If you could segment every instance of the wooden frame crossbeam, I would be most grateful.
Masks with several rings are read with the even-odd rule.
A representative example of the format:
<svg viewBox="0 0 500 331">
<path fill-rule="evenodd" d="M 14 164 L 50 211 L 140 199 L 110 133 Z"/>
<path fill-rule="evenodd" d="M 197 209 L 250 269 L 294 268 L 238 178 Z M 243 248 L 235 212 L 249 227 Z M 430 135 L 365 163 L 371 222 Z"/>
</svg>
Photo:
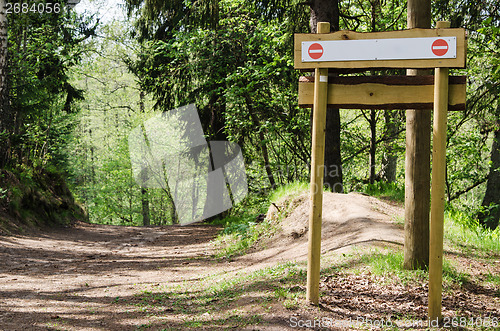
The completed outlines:
<svg viewBox="0 0 500 331">
<path fill-rule="evenodd" d="M 434 76 L 351 76 L 347 77 L 329 77 L 327 100 L 328 106 L 344 109 L 432 109 L 434 102 Z M 448 110 L 465 110 L 466 96 L 466 76 L 450 76 L 449 81 Z M 299 107 L 313 107 L 314 77 L 308 76 L 299 78 Z"/>
</svg>

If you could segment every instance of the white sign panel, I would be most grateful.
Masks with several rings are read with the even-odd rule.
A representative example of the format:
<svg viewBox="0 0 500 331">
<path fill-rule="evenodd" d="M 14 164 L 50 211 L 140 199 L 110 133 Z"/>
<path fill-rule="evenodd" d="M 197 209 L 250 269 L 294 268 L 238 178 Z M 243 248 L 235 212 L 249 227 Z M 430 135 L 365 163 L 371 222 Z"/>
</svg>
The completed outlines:
<svg viewBox="0 0 500 331">
<path fill-rule="evenodd" d="M 320 41 L 306 41 L 302 42 L 302 62 L 352 61 L 391 60 L 436 59 L 442 58 L 445 59 L 457 58 L 457 42 L 456 37 L 429 37 L 427 38 L 404 38 L 382 39 L 344 40 Z"/>
</svg>

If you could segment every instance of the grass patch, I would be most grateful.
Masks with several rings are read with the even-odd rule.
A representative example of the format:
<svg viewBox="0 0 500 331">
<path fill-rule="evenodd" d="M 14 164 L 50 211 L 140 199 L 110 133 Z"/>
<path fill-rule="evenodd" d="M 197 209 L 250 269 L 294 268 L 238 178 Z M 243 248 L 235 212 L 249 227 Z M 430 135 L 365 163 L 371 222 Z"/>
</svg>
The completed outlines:
<svg viewBox="0 0 500 331">
<path fill-rule="evenodd" d="M 403 227 L 404 227 L 405 221 L 405 220 L 404 216 L 393 216 L 391 220 L 394 223 Z"/>
<path fill-rule="evenodd" d="M 381 249 L 375 248 L 361 248 L 353 247 L 351 253 L 344 254 L 335 261 L 331 262 L 329 267 L 323 271 L 327 274 L 330 273 L 355 274 L 359 275 L 367 272 L 376 276 L 389 277 L 388 279 L 395 279 L 404 284 L 411 283 L 417 281 L 421 282 L 428 280 L 428 275 L 426 270 L 407 270 L 403 268 L 404 256 L 402 250 L 390 248 Z"/>
<path fill-rule="evenodd" d="M 220 273 L 209 276 L 195 282 L 187 282 L 174 286 L 151 286 L 135 296 L 131 302 L 119 301 L 113 303 L 130 305 L 141 311 L 148 312 L 152 318 L 151 323 L 143 325 L 144 329 L 155 328 L 161 325 L 169 326 L 168 330 L 231 328 L 238 329 L 253 326 L 265 326 L 267 322 L 266 315 L 271 314 L 278 316 L 301 316 L 305 310 L 313 316 L 322 316 L 331 317 L 332 313 L 306 304 L 306 276 L 305 263 L 289 262 L 243 274 Z M 321 281 L 320 296 L 323 304 L 335 303 L 332 307 L 337 307 L 350 314 L 354 313 L 362 316 L 373 313 L 369 305 L 360 303 L 377 299 L 377 318 L 387 317 L 384 309 L 391 309 L 393 320 L 401 325 L 408 319 L 426 319 L 426 308 L 419 299 L 425 297 L 428 278 L 427 271 L 403 269 L 403 252 L 397 248 L 383 248 L 353 247 L 349 252 L 341 254 L 336 253 L 323 257 L 323 264 L 328 266 L 321 270 Z M 463 291 L 469 279 L 468 275 L 458 272 L 453 263 L 445 259 L 443 283 L 446 294 L 453 296 L 456 291 Z M 401 304 L 411 302 L 420 306 L 418 315 L 413 315 L 412 308 L 401 308 Z M 361 301 L 357 304 L 348 298 L 355 297 Z M 387 304 L 389 308 L 380 307 L 381 303 Z"/>
<path fill-rule="evenodd" d="M 268 201 L 267 197 L 261 195 L 249 194 L 243 201 L 235 207 L 231 209 L 230 214 L 222 218 L 216 219 L 210 223 L 215 224 L 222 225 L 223 229 L 212 242 L 215 246 L 220 248 L 216 255 L 217 258 L 230 258 L 234 256 L 245 254 L 258 240 L 267 231 L 271 231 L 269 222 L 257 222 L 261 215 L 267 211 Z"/>
<path fill-rule="evenodd" d="M 251 297 L 253 302 L 258 303 L 267 313 L 277 302 L 286 310 L 304 309 L 306 273 L 303 267 L 296 264 L 285 264 L 255 272 L 250 275 L 220 279 L 221 275 L 203 280 L 210 285 L 201 290 L 206 299 L 198 299 L 198 304 L 211 306 L 214 301 L 221 310 L 228 309 L 227 315 L 212 319 L 220 326 L 239 327 L 259 322 L 247 316 L 235 321 L 235 313 L 229 309 L 245 297 Z M 404 254 L 401 248 L 354 248 L 351 252 L 322 258 L 324 261 L 330 259 L 321 273 L 322 280 L 335 279 L 338 284 L 345 282 L 363 290 L 363 281 L 356 282 L 360 279 L 367 279 L 370 287 L 376 292 L 380 290 L 380 286 L 388 285 L 397 289 L 403 298 L 409 300 L 420 297 L 425 297 L 427 292 L 428 270 L 404 270 Z M 267 220 L 261 223 L 256 222 L 254 216 L 244 212 L 237 215 L 231 215 L 220 221 L 226 226 L 214 243 L 222 249 L 217 256 L 228 258 L 239 254 L 243 254 L 258 243 L 259 239 L 279 229 L 279 224 L 293 206 L 281 203 L 277 219 L 271 222 Z M 500 253 L 499 234 L 500 230 L 493 231 L 485 230 L 471 217 L 465 213 L 449 209 L 446 212 L 445 234 L 446 244 L 450 244 L 468 252 L 482 252 L 482 256 L 493 258 Z M 443 263 L 443 290 L 450 294 L 460 291 L 467 291 L 468 285 L 476 283 L 478 279 L 462 270 L 453 256 L 447 256 Z M 270 194 L 266 201 L 260 204 L 261 211 L 266 210 L 270 203 L 282 202 L 286 197 L 296 197 L 308 190 L 309 184 L 298 182 L 279 188 Z M 404 202 L 404 191 L 395 184 L 377 183 L 373 185 L 367 185 L 365 192 L 374 196 L 400 202 Z M 498 289 L 500 282 L 500 276 L 491 273 L 484 275 L 483 280 Z M 194 318 L 188 326 L 204 327 L 211 324 L 202 318 Z M 416 317 L 410 312 L 406 312 L 397 317 L 403 319 Z M 396 224 L 404 225 L 404 219 L 400 217 L 392 219 Z M 411 288 L 413 292 L 407 294 L 401 286 Z M 184 297 L 179 301 L 184 305 L 190 298 Z M 327 298 L 329 293 L 322 290 L 321 296 Z M 361 292 L 365 296 L 369 300 L 371 295 Z"/>
<path fill-rule="evenodd" d="M 486 275 L 484 280 L 487 282 L 492 283 L 492 284 L 500 289 L 500 275 L 496 274 L 492 274 L 491 272 Z M 498 295 L 500 298 L 500 292 L 499 290 Z"/>
<path fill-rule="evenodd" d="M 265 220 L 261 222 L 256 221 L 266 213 L 271 203 L 276 203 L 287 197 L 294 197 L 299 195 L 309 189 L 309 183 L 303 182 L 296 182 L 280 187 L 275 190 L 267 197 L 249 195 L 245 201 L 236 208 L 232 210 L 230 215 L 222 219 L 217 220 L 212 223 L 224 225 L 224 228 L 213 242 L 215 246 L 220 248 L 216 255 L 217 258 L 229 258 L 244 254 L 248 252 L 250 248 L 255 247 L 258 242 L 262 239 L 268 238 L 275 234 L 280 228 L 279 224 L 286 214 L 286 208 L 279 212 L 277 220 Z"/>
<path fill-rule="evenodd" d="M 455 246 L 459 247 L 462 252 L 469 253 L 473 251 L 478 251 L 487 256 L 498 256 L 500 253 L 500 227 L 498 227 L 493 231 L 482 227 L 477 220 L 469 214 L 462 211 L 450 208 L 445 212 L 445 238 Z"/>
<path fill-rule="evenodd" d="M 269 199 L 270 202 L 276 203 L 288 196 L 292 196 L 294 197 L 299 195 L 305 192 L 308 192 L 310 188 L 310 183 L 306 182 L 294 182 L 284 186 L 279 187 L 270 194 Z"/>
<path fill-rule="evenodd" d="M 402 250 L 389 248 L 383 249 L 373 248 L 360 250 L 353 248 L 353 254 L 345 254 L 338 260 L 332 263 L 328 268 L 324 270 L 324 273 L 342 273 L 361 274 L 367 272 L 376 276 L 393 277 L 403 284 L 420 283 L 428 281 L 428 270 L 408 270 L 404 268 L 404 254 Z M 461 286 L 467 283 L 471 276 L 457 270 L 453 261 L 446 258 L 443 261 L 443 283 L 446 285 L 457 285 Z"/>
<path fill-rule="evenodd" d="M 285 263 L 238 276 L 223 274 L 212 275 L 194 283 L 192 282 L 174 286 L 148 288 L 137 294 L 126 304 L 135 309 L 149 312 L 153 318 L 157 315 L 162 316 L 166 310 L 173 320 L 153 322 L 140 326 L 144 329 L 154 328 L 160 325 L 168 325 L 170 330 L 176 330 L 208 328 L 233 328 L 237 329 L 262 323 L 262 313 L 256 314 L 255 311 L 268 311 L 278 302 L 282 302 L 284 306 L 293 309 L 299 306 L 305 297 L 304 289 L 294 284 L 305 282 L 306 274 L 303 266 L 296 263 Z"/>
<path fill-rule="evenodd" d="M 363 255 L 363 262 L 369 266 L 371 272 L 376 275 L 380 275 L 393 274 L 399 277 L 403 281 L 407 281 L 408 279 L 419 278 L 425 278 L 425 271 L 419 270 L 407 270 L 403 268 L 404 259 L 404 255 L 402 251 L 388 250 L 385 252 L 381 252 L 377 250 L 377 251 L 367 255 Z"/>
<path fill-rule="evenodd" d="M 389 183 L 381 181 L 373 184 L 364 184 L 361 190 L 365 193 L 371 196 L 401 203 L 404 203 L 405 197 L 404 186 L 397 183 Z"/>
<path fill-rule="evenodd" d="M 443 258 L 443 283 L 446 284 L 455 284 L 460 286 L 460 287 L 468 283 L 471 276 L 465 273 L 458 271 L 453 262 L 452 261 L 445 258 L 444 260 Z"/>
<path fill-rule="evenodd" d="M 221 258 L 229 259 L 232 257 L 247 253 L 249 249 L 255 246 L 260 239 L 271 236 L 277 231 L 277 225 L 265 219 L 262 223 L 256 223 L 254 218 L 239 218 L 229 217 L 227 219 L 228 223 L 227 225 L 212 242 L 215 246 L 220 248 L 215 256 L 220 259 Z"/>
</svg>

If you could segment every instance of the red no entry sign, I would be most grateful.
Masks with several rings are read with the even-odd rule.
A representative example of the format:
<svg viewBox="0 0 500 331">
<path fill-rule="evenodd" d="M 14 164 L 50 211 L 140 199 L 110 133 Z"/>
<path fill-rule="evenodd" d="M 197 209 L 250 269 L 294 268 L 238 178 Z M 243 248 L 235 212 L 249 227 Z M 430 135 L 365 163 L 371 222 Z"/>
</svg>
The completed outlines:
<svg viewBox="0 0 500 331">
<path fill-rule="evenodd" d="M 311 58 L 316 60 L 317 59 L 321 58 L 321 55 L 322 57 L 324 51 L 322 46 L 318 43 L 312 43 L 308 49 L 308 53 Z"/>
<path fill-rule="evenodd" d="M 443 39 L 437 39 L 432 43 L 432 47 L 431 47 L 433 54 L 435 54 L 437 56 L 441 56 L 445 55 L 448 51 L 449 47 L 448 42 Z"/>
</svg>

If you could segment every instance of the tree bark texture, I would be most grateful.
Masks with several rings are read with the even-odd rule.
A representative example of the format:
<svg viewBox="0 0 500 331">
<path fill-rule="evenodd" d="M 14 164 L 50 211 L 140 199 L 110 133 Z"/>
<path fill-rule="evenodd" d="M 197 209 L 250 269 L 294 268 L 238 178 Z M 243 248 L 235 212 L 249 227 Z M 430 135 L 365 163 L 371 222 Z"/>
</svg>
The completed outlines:
<svg viewBox="0 0 500 331">
<path fill-rule="evenodd" d="M 12 116 L 9 105 L 8 98 L 7 69 L 7 27 L 6 0 L 0 0 L 0 168 L 4 168 L 10 159 L 10 143 L 9 134 L 12 127 Z"/>
<path fill-rule="evenodd" d="M 377 121 L 376 114 L 376 110 L 370 110 L 370 122 L 369 120 L 371 137 L 370 139 L 369 158 L 369 165 L 370 169 L 369 178 L 369 182 L 370 184 L 374 184 L 376 175 L 376 151 L 377 147 L 376 134 L 376 127 Z"/>
<path fill-rule="evenodd" d="M 343 185 L 340 132 L 341 132 L 340 114 L 338 108 L 327 108 L 326 126 L 325 149 L 324 167 L 325 165 L 324 185 L 332 189 L 333 192 L 343 192 Z M 317 22 L 329 22 L 332 32 L 339 30 L 339 5 L 338 0 L 313 0 L 310 5 L 311 9 L 310 20 L 310 25 L 311 33 L 317 33 Z"/>
<path fill-rule="evenodd" d="M 381 179 L 388 183 L 392 183 L 396 181 L 397 163 L 397 153 L 395 150 L 396 145 L 395 141 L 397 137 L 400 127 L 399 128 L 400 111 L 384 110 L 385 130 L 385 134 L 388 138 L 384 143 L 384 153 L 382 159 L 382 167 L 380 175 Z"/>
<path fill-rule="evenodd" d="M 487 186 L 485 195 L 482 204 L 485 210 L 479 214 L 479 221 L 484 226 L 491 229 L 498 227 L 500 218 L 500 129 L 497 129 L 494 133 L 494 138 L 491 151 L 491 164 L 487 182 Z"/>
<path fill-rule="evenodd" d="M 404 252 L 404 267 L 408 269 L 419 269 L 428 267 L 429 257 L 429 223 L 430 201 L 430 151 L 431 129 L 431 110 L 406 110 L 406 153 L 405 196 L 405 229 Z M 430 0 L 408 0 L 408 14 L 407 18 L 408 28 L 430 28 L 431 20 Z M 428 70 L 420 70 L 408 69 L 407 75 L 420 75 L 429 74 Z"/>
</svg>

